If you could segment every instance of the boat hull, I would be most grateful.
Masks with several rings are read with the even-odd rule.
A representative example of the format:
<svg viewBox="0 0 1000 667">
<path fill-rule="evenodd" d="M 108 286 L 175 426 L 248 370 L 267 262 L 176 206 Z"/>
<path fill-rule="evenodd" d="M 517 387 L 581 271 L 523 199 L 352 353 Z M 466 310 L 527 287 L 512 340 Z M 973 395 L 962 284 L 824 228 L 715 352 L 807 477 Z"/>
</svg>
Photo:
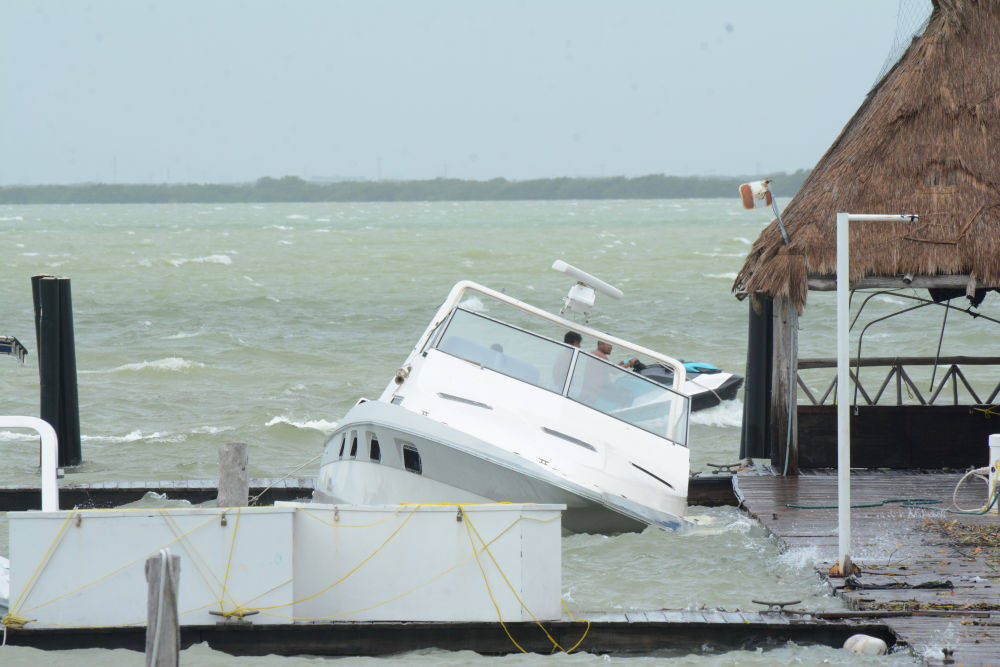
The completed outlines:
<svg viewBox="0 0 1000 667">
<path fill-rule="evenodd" d="M 609 534 L 640 531 L 651 523 L 675 530 L 682 525 L 686 499 L 681 496 L 671 499 L 673 512 L 665 512 L 578 485 L 528 460 L 442 424 L 394 405 L 368 401 L 353 408 L 340 423 L 325 451 L 316 490 L 317 501 L 347 504 L 366 504 L 466 502 L 526 502 L 567 505 L 562 522 L 566 531 Z M 372 459 L 371 438 L 378 440 L 379 460 Z M 413 451 L 418 453 L 419 471 L 414 470 Z M 410 451 L 410 461 L 406 461 L 404 449 Z M 346 444 L 342 454 L 339 447 L 342 441 Z"/>
</svg>

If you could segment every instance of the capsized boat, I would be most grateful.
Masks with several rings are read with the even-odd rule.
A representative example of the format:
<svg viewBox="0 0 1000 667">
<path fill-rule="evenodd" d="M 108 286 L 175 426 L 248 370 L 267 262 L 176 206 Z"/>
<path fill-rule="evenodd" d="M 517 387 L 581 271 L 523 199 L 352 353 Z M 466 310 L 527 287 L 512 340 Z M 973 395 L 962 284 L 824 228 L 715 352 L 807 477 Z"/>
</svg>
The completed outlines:
<svg viewBox="0 0 1000 667">
<path fill-rule="evenodd" d="M 341 420 L 325 448 L 314 497 L 324 502 L 366 505 L 406 502 L 529 502 L 566 504 L 562 527 L 571 532 L 612 533 L 641 530 L 650 524 L 677 529 L 683 524 L 689 475 L 688 426 L 691 399 L 679 390 L 687 377 L 684 364 L 668 356 L 573 322 L 476 283 L 465 281 L 457 283 L 378 400 L 361 399 Z M 588 345 L 598 342 L 673 370 L 671 388 L 563 340 L 567 331 L 581 333 Z"/>
</svg>

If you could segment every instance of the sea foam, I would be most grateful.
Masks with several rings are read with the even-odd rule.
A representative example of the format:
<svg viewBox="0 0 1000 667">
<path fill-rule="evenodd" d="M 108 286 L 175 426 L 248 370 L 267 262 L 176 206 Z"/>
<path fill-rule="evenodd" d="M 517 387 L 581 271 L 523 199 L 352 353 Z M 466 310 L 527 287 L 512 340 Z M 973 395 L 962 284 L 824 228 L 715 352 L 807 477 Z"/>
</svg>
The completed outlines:
<svg viewBox="0 0 1000 667">
<path fill-rule="evenodd" d="M 283 424 L 302 429 L 311 429 L 323 432 L 328 434 L 333 432 L 336 429 L 338 422 L 325 420 L 317 420 L 295 421 L 285 416 L 275 416 L 264 425 L 268 427 Z"/>
<path fill-rule="evenodd" d="M 176 258 L 167 261 L 174 266 L 179 267 L 188 263 L 208 263 L 228 265 L 232 264 L 232 258 L 224 254 L 215 254 L 207 256 L 194 258 Z"/>
</svg>

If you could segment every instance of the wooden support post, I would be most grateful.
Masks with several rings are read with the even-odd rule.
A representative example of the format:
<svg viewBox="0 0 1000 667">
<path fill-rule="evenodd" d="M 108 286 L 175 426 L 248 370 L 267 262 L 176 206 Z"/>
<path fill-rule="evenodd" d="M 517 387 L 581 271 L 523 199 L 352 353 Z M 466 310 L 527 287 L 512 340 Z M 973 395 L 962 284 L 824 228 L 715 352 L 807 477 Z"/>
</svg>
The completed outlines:
<svg viewBox="0 0 1000 667">
<path fill-rule="evenodd" d="M 147 667 L 177 667 L 179 663 L 180 635 L 177 605 L 180 568 L 180 556 L 173 555 L 167 550 L 162 550 L 145 561 L 145 574 L 147 582 L 147 621 L 145 651 L 145 663 Z"/>
<path fill-rule="evenodd" d="M 797 405 L 797 361 L 798 351 L 797 328 L 797 314 L 791 300 L 777 296 L 773 303 L 773 334 L 770 413 L 769 420 L 769 438 L 771 445 L 772 466 L 781 473 L 794 474 L 798 472 Z"/>
<path fill-rule="evenodd" d="M 217 506 L 224 507 L 238 507 L 247 506 L 249 498 L 248 455 L 247 443 L 228 442 L 219 445 L 218 450 L 219 468 L 220 472 L 218 489 Z"/>
</svg>

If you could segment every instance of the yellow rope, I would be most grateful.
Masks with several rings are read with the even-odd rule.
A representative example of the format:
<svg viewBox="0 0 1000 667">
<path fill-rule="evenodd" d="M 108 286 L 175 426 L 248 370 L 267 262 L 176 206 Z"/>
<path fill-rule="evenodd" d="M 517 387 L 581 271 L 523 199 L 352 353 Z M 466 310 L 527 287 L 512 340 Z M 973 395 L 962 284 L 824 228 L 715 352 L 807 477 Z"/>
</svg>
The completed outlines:
<svg viewBox="0 0 1000 667">
<path fill-rule="evenodd" d="M 388 542 L 392 540 L 409 521 L 414 515 L 419 508 L 418 504 L 410 513 L 402 523 L 384 540 L 382 544 L 364 559 L 344 575 L 326 587 L 315 593 L 299 600 L 291 602 L 268 606 L 247 608 L 239 607 L 233 611 L 262 611 L 284 607 L 307 601 L 315 598 L 344 581 L 352 575 L 382 550 Z"/>
<path fill-rule="evenodd" d="M 235 548 L 235 544 L 238 531 L 239 522 L 240 518 L 241 508 L 237 508 L 237 514 L 235 523 L 233 529 L 233 535 L 229 553 L 227 560 L 225 575 L 222 585 L 222 593 L 218 602 L 221 611 L 225 614 L 224 602 L 231 564 Z"/>
<path fill-rule="evenodd" d="M 337 528 L 358 527 L 370 527 L 384 522 L 396 516 L 400 513 L 401 509 L 396 510 L 390 514 L 383 518 L 367 524 L 345 524 L 338 522 L 330 522 L 314 515 L 310 512 L 301 507 L 295 508 L 317 521 L 328 526 Z"/>
<path fill-rule="evenodd" d="M 491 601 L 497 613 L 499 623 L 507 636 L 514 645 L 522 653 L 528 653 L 513 637 L 503 620 L 500 609 L 494 597 L 486 574 L 479 557 L 477 549 L 470 530 L 470 525 L 466 517 L 464 522 L 474 556 L 483 578 L 484 583 Z"/>
<path fill-rule="evenodd" d="M 127 568 L 145 560 L 162 549 L 166 548 L 175 543 L 182 538 L 178 537 L 129 562 L 106 574 L 67 592 L 53 598 L 45 602 L 26 609 L 25 611 L 30 611 L 39 609 L 56 601 L 67 597 L 108 578 Z M 203 522 L 199 524 L 180 537 L 192 534 L 217 518 L 219 515 L 213 515 Z"/>
<path fill-rule="evenodd" d="M 212 570 L 211 566 L 205 558 L 200 554 L 192 541 L 188 540 L 186 535 L 182 534 L 181 530 L 172 517 L 161 509 L 160 514 L 171 533 L 178 538 L 181 547 L 185 550 L 194 565 L 197 572 L 204 582 L 210 594 L 215 595 L 215 590 L 203 571 L 199 561 L 204 565 L 207 570 L 209 575 L 215 580 L 215 583 L 221 586 L 221 582 Z"/>
<path fill-rule="evenodd" d="M 473 556 L 471 554 L 464 559 L 415 586 L 407 591 L 377 603 L 360 608 L 326 616 L 308 617 L 303 617 L 270 613 L 262 610 L 263 615 L 299 621 L 306 621 L 327 620 L 365 611 L 378 607 L 406 596 L 472 560 Z M 490 540 L 487 545 L 491 544 L 501 537 L 522 520 L 528 520 L 540 522 L 549 522 L 555 520 L 557 516 L 547 519 L 537 519 L 533 517 L 522 517 L 517 518 Z"/>
<path fill-rule="evenodd" d="M 6 620 L 10 618 L 13 623 L 24 621 L 21 625 L 27 622 L 16 614 L 20 610 L 20 606 L 36 582 L 38 577 L 47 565 L 59 544 L 65 536 L 67 528 L 72 518 L 77 512 L 77 510 L 71 510 L 62 524 L 56 535 L 43 555 L 24 588 L 21 592 L 14 604 L 9 607 L 10 612 L 2 620 L 4 626 L 8 626 Z"/>
<path fill-rule="evenodd" d="M 483 544 L 487 554 L 493 562 L 496 568 L 521 606 L 529 615 L 535 623 L 543 632 L 552 644 L 554 648 L 568 654 L 577 648 L 584 639 L 589 631 L 590 625 L 589 620 L 583 636 L 580 639 L 571 649 L 567 650 L 556 641 L 519 596 L 515 588 L 505 574 L 502 568 L 469 518 L 467 513 L 464 518 L 467 525 L 467 530 L 471 529 Z M 570 614 L 571 618 L 575 621 L 577 620 Z"/>
</svg>

